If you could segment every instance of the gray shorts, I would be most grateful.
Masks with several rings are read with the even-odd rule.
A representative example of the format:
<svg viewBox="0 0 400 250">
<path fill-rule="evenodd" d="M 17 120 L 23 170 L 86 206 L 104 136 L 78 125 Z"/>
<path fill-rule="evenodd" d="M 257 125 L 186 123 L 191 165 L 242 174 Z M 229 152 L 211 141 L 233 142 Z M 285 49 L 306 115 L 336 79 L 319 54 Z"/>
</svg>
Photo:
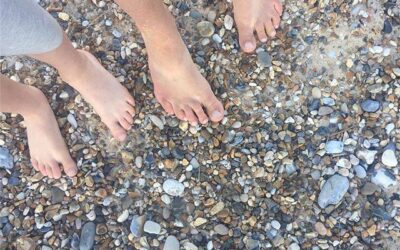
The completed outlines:
<svg viewBox="0 0 400 250">
<path fill-rule="evenodd" d="M 55 19 L 51 15 L 38 5 L 35 0 L 0 0 L 0 56 L 32 54 L 38 54 L 50 51 L 58 47 L 62 43 L 63 37 L 63 31 Z"/>
</svg>

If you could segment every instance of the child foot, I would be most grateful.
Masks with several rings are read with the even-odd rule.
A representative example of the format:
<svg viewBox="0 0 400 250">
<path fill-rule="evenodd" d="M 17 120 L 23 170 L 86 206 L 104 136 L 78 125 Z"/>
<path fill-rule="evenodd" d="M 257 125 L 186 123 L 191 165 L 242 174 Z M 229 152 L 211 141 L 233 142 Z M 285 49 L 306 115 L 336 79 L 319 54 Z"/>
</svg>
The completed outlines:
<svg viewBox="0 0 400 250">
<path fill-rule="evenodd" d="M 214 95 L 208 82 L 201 74 L 192 60 L 189 53 L 186 48 L 182 49 L 181 57 L 178 52 L 166 57 L 164 53 L 152 54 L 153 50 L 148 47 L 149 55 L 149 66 L 153 83 L 156 97 L 167 113 L 176 115 L 178 119 L 188 121 L 194 126 L 200 123 L 205 124 L 210 120 L 214 122 L 219 122 L 223 117 L 224 110 L 222 104 Z"/>
<path fill-rule="evenodd" d="M 133 123 L 133 117 L 135 113 L 134 106 L 134 100 L 125 87 L 124 87 L 99 63 L 95 57 L 86 51 L 78 50 L 82 61 L 77 63 L 78 67 L 71 67 L 67 69 L 68 72 L 59 71 L 61 77 L 66 82 L 76 89 L 84 98 L 88 102 L 92 105 L 102 120 L 110 130 L 114 138 L 122 142 L 127 137 L 127 132 Z"/>
<path fill-rule="evenodd" d="M 282 14 L 283 9 L 279 0 L 252 0 L 251 2 L 247 0 L 233 0 L 234 14 L 236 24 L 238 29 L 240 45 L 244 52 L 250 53 L 256 49 L 256 41 L 254 32 L 256 32 L 259 40 L 262 42 L 267 42 L 268 37 L 273 38 L 276 34 L 276 30 L 279 26 L 280 22 L 280 17 Z"/>
<path fill-rule="evenodd" d="M 66 174 L 71 177 L 76 175 L 77 171 L 77 167 L 75 163 L 72 159 L 69 153 L 65 143 L 62 137 L 57 123 L 53 113 L 43 94 L 37 89 L 37 95 L 38 105 L 35 109 L 39 111 L 24 116 L 24 119 L 27 130 L 28 142 L 32 164 L 34 168 L 45 176 L 57 179 L 61 177 L 61 172 L 60 165 Z"/>
</svg>

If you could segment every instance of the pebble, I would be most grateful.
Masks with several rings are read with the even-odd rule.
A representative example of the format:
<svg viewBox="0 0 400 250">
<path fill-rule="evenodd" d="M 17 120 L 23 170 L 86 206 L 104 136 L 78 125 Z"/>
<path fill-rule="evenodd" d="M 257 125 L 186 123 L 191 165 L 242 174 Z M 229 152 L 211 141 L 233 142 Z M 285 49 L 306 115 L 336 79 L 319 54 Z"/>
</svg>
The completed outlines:
<svg viewBox="0 0 400 250">
<path fill-rule="evenodd" d="M 317 87 L 313 87 L 312 90 L 312 97 L 318 99 L 320 99 L 322 95 L 322 94 L 321 90 Z"/>
<path fill-rule="evenodd" d="M 220 235 L 228 235 L 228 233 L 229 229 L 224 225 L 223 224 L 219 224 L 215 226 L 214 229 L 215 232 Z"/>
<path fill-rule="evenodd" d="M 379 190 L 379 188 L 376 184 L 369 182 L 367 182 L 361 189 L 361 193 L 364 195 L 371 195 L 377 191 Z"/>
<path fill-rule="evenodd" d="M 362 179 L 366 177 L 367 175 L 366 170 L 364 169 L 365 168 L 359 165 L 356 165 L 354 168 L 357 177 Z"/>
<path fill-rule="evenodd" d="M 165 242 L 163 250 L 179 250 L 180 248 L 180 244 L 176 237 L 171 235 L 169 236 L 168 236 Z"/>
<path fill-rule="evenodd" d="M 332 141 L 328 141 L 325 146 L 325 149 L 328 154 L 338 154 L 343 152 L 344 148 L 344 143 L 340 141 L 336 141 L 334 140 Z"/>
<path fill-rule="evenodd" d="M 94 242 L 95 233 L 96 229 L 95 224 L 92 222 L 87 222 L 83 227 L 81 231 L 80 241 L 79 246 L 79 250 L 91 250 L 93 246 Z"/>
<path fill-rule="evenodd" d="M 400 77 L 400 68 L 394 68 L 392 69 L 394 74 L 398 77 Z"/>
<path fill-rule="evenodd" d="M 146 221 L 144 225 L 144 229 L 143 230 L 148 233 L 153 234 L 160 234 L 161 232 L 161 228 L 160 224 L 157 223 L 153 221 Z"/>
<path fill-rule="evenodd" d="M 149 115 L 149 117 L 153 124 L 159 128 L 161 130 L 165 129 L 164 128 L 164 125 L 161 119 L 158 117 L 154 115 Z"/>
<path fill-rule="evenodd" d="M 78 126 L 78 124 L 73 114 L 72 115 L 71 113 L 67 115 L 67 121 L 70 123 L 72 127 L 76 129 Z"/>
<path fill-rule="evenodd" d="M 183 184 L 175 180 L 171 179 L 167 179 L 163 184 L 163 190 L 168 194 L 172 196 L 179 196 L 183 194 L 185 188 Z"/>
<path fill-rule="evenodd" d="M 325 208 L 329 205 L 333 204 L 334 205 L 338 204 L 340 202 L 347 191 L 349 187 L 349 180 L 345 177 L 336 174 L 336 175 L 331 176 L 324 184 L 318 198 L 318 203 L 321 208 Z"/>
<path fill-rule="evenodd" d="M 139 216 L 135 215 L 132 220 L 131 222 L 130 229 L 131 233 L 135 236 L 133 237 L 141 237 L 143 234 L 143 229 L 145 221 L 145 217 L 143 216 Z"/>
<path fill-rule="evenodd" d="M 59 18 L 64 21 L 68 21 L 70 18 L 70 17 L 67 13 L 61 12 L 59 12 L 58 15 Z"/>
<path fill-rule="evenodd" d="M 226 30 L 231 30 L 233 27 L 234 23 L 234 19 L 229 15 L 225 15 L 224 20 L 224 26 Z"/>
<path fill-rule="evenodd" d="M 128 210 L 124 210 L 121 215 L 117 218 L 117 222 L 122 223 L 127 220 L 129 216 L 129 212 Z"/>
<path fill-rule="evenodd" d="M 295 243 L 291 243 L 288 248 L 288 250 L 300 250 L 301 249 L 299 245 L 298 244 L 294 242 Z"/>
<path fill-rule="evenodd" d="M 394 151 L 389 149 L 388 149 L 384 151 L 382 155 L 382 163 L 387 166 L 390 167 L 396 167 L 398 163 L 398 161 Z"/>
<path fill-rule="evenodd" d="M 13 158 L 8 149 L 1 147 L 0 148 L 0 168 L 11 169 L 12 169 L 14 165 L 13 160 Z"/>
<path fill-rule="evenodd" d="M 327 230 L 323 223 L 319 222 L 317 222 L 314 227 L 315 227 L 315 229 L 319 235 L 324 236 L 327 234 Z"/>
<path fill-rule="evenodd" d="M 357 157 L 362 160 L 366 162 L 368 164 L 372 164 L 374 161 L 375 157 L 378 152 L 379 151 L 374 150 L 370 150 L 364 149 L 357 152 Z"/>
<path fill-rule="evenodd" d="M 271 222 L 271 225 L 274 229 L 279 230 L 281 227 L 281 225 L 278 221 L 274 220 Z"/>
<path fill-rule="evenodd" d="M 327 106 L 321 106 L 318 111 L 318 115 L 323 116 L 329 115 L 330 114 L 334 112 L 334 111 L 331 107 Z"/>
<path fill-rule="evenodd" d="M 214 25 L 211 22 L 207 21 L 202 21 L 197 24 L 197 29 L 202 37 L 211 37 L 214 33 L 215 29 Z"/>
<path fill-rule="evenodd" d="M 380 103 L 377 101 L 369 99 L 365 100 L 361 103 L 361 108 L 366 112 L 373 113 L 379 110 L 380 106 Z"/>
<path fill-rule="evenodd" d="M 257 61 L 259 66 L 264 67 L 271 67 L 272 65 L 272 59 L 268 52 L 264 51 L 260 51 L 257 53 L 257 57 L 258 61 Z"/>
<path fill-rule="evenodd" d="M 381 168 L 374 172 L 372 177 L 371 179 L 372 183 L 384 188 L 387 188 L 396 184 L 396 180 L 392 173 L 391 173 L 387 170 L 383 168 Z"/>
<path fill-rule="evenodd" d="M 383 32 L 389 34 L 391 33 L 393 29 L 391 24 L 389 20 L 386 20 L 384 21 Z"/>
</svg>

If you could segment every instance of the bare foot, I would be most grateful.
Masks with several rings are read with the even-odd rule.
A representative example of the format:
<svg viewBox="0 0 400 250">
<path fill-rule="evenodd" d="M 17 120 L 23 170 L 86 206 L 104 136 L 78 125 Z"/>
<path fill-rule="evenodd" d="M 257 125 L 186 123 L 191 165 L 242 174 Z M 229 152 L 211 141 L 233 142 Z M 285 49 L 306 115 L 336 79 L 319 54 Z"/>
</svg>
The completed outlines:
<svg viewBox="0 0 400 250">
<path fill-rule="evenodd" d="M 24 115 L 25 124 L 27 128 L 28 141 L 32 165 L 36 170 L 41 172 L 45 176 L 57 179 L 61 177 L 60 165 L 63 168 L 65 173 L 70 177 L 75 176 L 77 172 L 77 168 L 75 163 L 72 159 L 62 137 L 57 123 L 53 113 L 44 95 L 38 90 L 35 92 L 35 98 L 37 98 L 37 107 L 35 108 L 38 112 L 32 112 L 27 115 Z"/>
<path fill-rule="evenodd" d="M 156 51 L 150 46 L 148 46 L 149 56 L 149 66 L 154 86 L 156 97 L 167 113 L 176 115 L 178 119 L 188 121 L 193 125 L 200 123 L 205 124 L 210 120 L 214 122 L 222 121 L 224 110 L 222 104 L 214 95 L 208 82 L 201 74 L 191 58 L 189 53 L 185 47 L 182 47 L 181 53 L 174 53 L 169 56 L 162 52 Z"/>
<path fill-rule="evenodd" d="M 133 97 L 129 93 L 126 88 L 121 85 L 97 60 L 93 55 L 88 52 L 82 50 L 78 50 L 82 61 L 77 63 L 78 67 L 66 67 L 62 70 L 58 69 L 62 79 L 76 89 L 94 108 L 102 120 L 110 130 L 114 138 L 122 142 L 127 137 L 127 130 L 129 130 L 133 122 L 133 117 L 135 113 L 134 106 L 135 105 Z"/>
<path fill-rule="evenodd" d="M 258 37 L 261 42 L 267 42 L 268 38 L 267 35 L 272 39 L 276 34 L 275 30 L 279 27 L 280 21 L 280 17 L 282 14 L 283 9 L 279 0 L 254 0 L 250 1 L 246 0 L 233 0 L 235 21 L 239 32 L 240 47 L 247 53 L 254 51 L 256 47 L 256 40 L 253 32 L 256 31 Z"/>
</svg>

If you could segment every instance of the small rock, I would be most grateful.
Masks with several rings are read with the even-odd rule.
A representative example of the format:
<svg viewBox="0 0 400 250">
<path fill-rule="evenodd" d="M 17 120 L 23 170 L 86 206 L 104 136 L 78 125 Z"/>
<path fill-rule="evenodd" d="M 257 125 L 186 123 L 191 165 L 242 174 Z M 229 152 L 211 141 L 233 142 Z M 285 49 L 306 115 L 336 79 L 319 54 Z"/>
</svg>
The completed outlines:
<svg viewBox="0 0 400 250">
<path fill-rule="evenodd" d="M 371 195 L 377 191 L 381 189 L 375 184 L 370 182 L 367 182 L 361 189 L 361 193 L 364 195 Z"/>
<path fill-rule="evenodd" d="M 347 191 L 349 187 L 349 182 L 347 178 L 337 174 L 329 178 L 324 184 L 318 198 L 318 203 L 321 208 L 326 208 L 327 206 L 332 204 L 335 205 L 339 203 Z"/>
<path fill-rule="evenodd" d="M 103 235 L 107 233 L 108 231 L 107 225 L 103 224 L 98 224 L 96 227 L 96 234 L 99 235 Z"/>
<path fill-rule="evenodd" d="M 399 77 L 400 77 L 400 68 L 394 68 L 392 69 L 394 74 Z"/>
<path fill-rule="evenodd" d="M 17 238 L 16 243 L 16 249 L 19 250 L 35 250 L 36 248 L 36 241 L 26 236 L 22 236 L 22 237 Z M 6 249 L 7 249 L 7 247 L 3 248 Z"/>
<path fill-rule="evenodd" d="M 268 52 L 264 51 L 261 51 L 257 53 L 258 65 L 262 67 L 271 67 L 272 65 L 272 59 Z"/>
<path fill-rule="evenodd" d="M 233 28 L 234 20 L 230 15 L 225 15 L 224 20 L 224 25 L 226 30 L 231 30 Z"/>
<path fill-rule="evenodd" d="M 146 221 L 144 225 L 144 231 L 151 234 L 160 234 L 161 230 L 161 228 L 160 224 L 157 223 L 153 221 Z"/>
<path fill-rule="evenodd" d="M 202 21 L 197 24 L 197 29 L 202 37 L 211 37 L 215 30 L 215 28 L 213 24 L 211 22 L 207 21 Z"/>
<path fill-rule="evenodd" d="M 327 234 L 327 230 L 323 223 L 319 222 L 317 222 L 314 227 L 315 227 L 315 229 L 319 235 L 324 236 Z"/>
<path fill-rule="evenodd" d="M 388 34 L 392 32 L 393 29 L 391 24 L 389 20 L 386 20 L 384 21 L 383 32 Z"/>
<path fill-rule="evenodd" d="M 371 179 L 371 180 L 373 183 L 384 188 L 387 188 L 391 186 L 396 184 L 396 180 L 392 173 L 390 172 L 386 169 L 381 168 L 381 169 L 376 170 Z"/>
<path fill-rule="evenodd" d="M 277 220 L 273 220 L 271 223 L 271 225 L 274 229 L 279 230 L 281 226 L 281 225 Z"/>
<path fill-rule="evenodd" d="M 288 248 L 288 250 L 300 250 L 301 249 L 299 245 L 298 244 L 294 242 L 295 243 L 290 244 Z"/>
<path fill-rule="evenodd" d="M 180 248 L 180 244 L 176 237 L 171 235 L 169 236 L 168 236 L 165 242 L 163 250 L 179 250 Z"/>
<path fill-rule="evenodd" d="M 153 124 L 157 126 L 160 130 L 163 130 L 164 129 L 164 125 L 161 119 L 158 117 L 154 115 L 149 115 L 149 117 Z"/>
<path fill-rule="evenodd" d="M 8 149 L 1 147 L 0 148 L 0 168 L 11 169 L 12 169 L 14 165 L 13 160 L 13 158 L 11 154 L 10 154 Z"/>
<path fill-rule="evenodd" d="M 334 111 L 331 107 L 327 106 L 321 106 L 318 111 L 318 115 L 323 116 L 329 115 L 330 114 L 334 112 Z"/>
<path fill-rule="evenodd" d="M 380 106 L 380 103 L 377 101 L 369 99 L 365 100 L 361 103 L 361 108 L 366 112 L 373 113 L 379 110 Z"/>
<path fill-rule="evenodd" d="M 224 202 L 221 201 L 219 202 L 215 205 L 214 206 L 210 211 L 210 214 L 213 216 L 219 213 L 220 212 L 224 209 Z"/>
<path fill-rule="evenodd" d="M 193 223 L 194 226 L 197 227 L 202 225 L 206 223 L 207 223 L 208 220 L 204 218 L 198 217 Z"/>
<path fill-rule="evenodd" d="M 198 247 L 192 243 L 187 241 L 188 242 L 185 242 L 183 246 L 185 250 L 198 250 Z"/>
<path fill-rule="evenodd" d="M 128 210 L 124 210 L 121 215 L 117 218 L 117 222 L 122 223 L 127 220 L 129 216 L 129 212 Z"/>
<path fill-rule="evenodd" d="M 372 54 L 379 54 L 383 52 L 383 48 L 380 46 L 374 46 L 369 49 Z"/>
<path fill-rule="evenodd" d="M 374 162 L 375 156 L 376 155 L 378 151 L 372 150 L 368 150 L 364 149 L 357 152 L 357 157 L 362 160 L 366 162 L 368 164 L 372 164 Z"/>
<path fill-rule="evenodd" d="M 64 21 L 68 21 L 70 17 L 67 13 L 61 12 L 59 12 L 58 15 L 59 18 Z"/>
<path fill-rule="evenodd" d="M 71 125 L 72 127 L 76 129 L 78 126 L 77 122 L 73 114 L 72 115 L 71 113 L 67 115 L 67 120 Z"/>
<path fill-rule="evenodd" d="M 358 165 L 354 167 L 355 173 L 356 171 L 356 175 L 358 178 L 362 178 L 361 179 L 366 177 L 366 170 L 364 169 L 365 168 L 359 165 Z"/>
<path fill-rule="evenodd" d="M 173 179 L 167 179 L 163 184 L 163 190 L 168 194 L 172 196 L 179 196 L 183 194 L 185 188 L 183 184 Z"/>
<path fill-rule="evenodd" d="M 143 233 L 143 229 L 145 221 L 145 217 L 143 216 L 139 216 L 135 215 L 133 218 L 130 226 L 130 230 L 132 234 L 136 237 L 141 237 Z"/>
<path fill-rule="evenodd" d="M 312 92 L 312 97 L 318 99 L 320 99 L 322 95 L 322 94 L 321 90 L 317 87 L 313 87 Z"/>
<path fill-rule="evenodd" d="M 386 149 L 382 155 L 382 163 L 387 166 L 390 167 L 396 167 L 398 163 L 398 161 L 396 157 L 395 152 L 393 150 L 387 149 L 387 151 Z"/>
<path fill-rule="evenodd" d="M 226 226 L 222 224 L 219 224 L 215 226 L 214 229 L 215 232 L 220 235 L 227 235 L 229 230 Z"/>
<path fill-rule="evenodd" d="M 14 67 L 16 71 L 18 71 L 23 68 L 24 65 L 20 62 L 16 61 Z"/>
<path fill-rule="evenodd" d="M 340 141 L 328 141 L 325 146 L 325 149 L 328 154 L 338 154 L 343 152 L 344 148 L 344 143 Z"/>
<path fill-rule="evenodd" d="M 83 227 L 81 233 L 79 248 L 81 250 L 88 250 L 92 249 L 94 242 L 95 233 L 96 229 L 95 224 L 92 222 L 87 222 Z"/>
<path fill-rule="evenodd" d="M 52 204 L 54 204 L 62 202 L 64 199 L 65 192 L 57 187 L 53 187 L 51 191 L 51 200 Z"/>
</svg>

